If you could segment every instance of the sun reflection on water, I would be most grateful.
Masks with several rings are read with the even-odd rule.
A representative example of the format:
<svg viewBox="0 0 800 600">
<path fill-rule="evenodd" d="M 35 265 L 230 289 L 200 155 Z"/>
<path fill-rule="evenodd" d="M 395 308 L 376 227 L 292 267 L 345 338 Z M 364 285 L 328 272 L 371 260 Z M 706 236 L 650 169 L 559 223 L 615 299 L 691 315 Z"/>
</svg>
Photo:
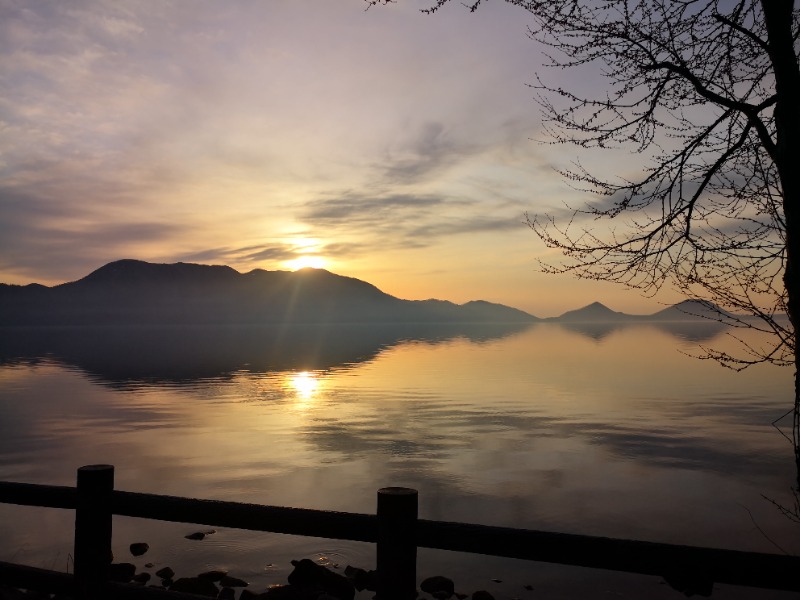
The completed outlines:
<svg viewBox="0 0 800 600">
<path fill-rule="evenodd" d="M 300 371 L 289 374 L 288 382 L 288 386 L 296 395 L 300 400 L 307 401 L 314 399 L 316 393 L 319 389 L 320 385 L 319 377 L 319 373 L 311 371 Z"/>
</svg>

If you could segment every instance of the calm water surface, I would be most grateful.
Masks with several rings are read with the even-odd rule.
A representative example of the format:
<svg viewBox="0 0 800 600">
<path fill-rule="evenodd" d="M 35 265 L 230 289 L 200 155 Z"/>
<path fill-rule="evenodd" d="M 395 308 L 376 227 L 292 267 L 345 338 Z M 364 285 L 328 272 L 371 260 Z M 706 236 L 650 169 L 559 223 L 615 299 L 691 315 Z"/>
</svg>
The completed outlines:
<svg viewBox="0 0 800 600">
<path fill-rule="evenodd" d="M 420 490 L 420 517 L 756 551 L 800 553 L 800 532 L 763 497 L 789 504 L 793 471 L 791 446 L 771 424 L 791 406 L 792 371 L 765 365 L 738 374 L 685 354 L 700 352 L 698 343 L 722 349 L 733 342 L 722 331 L 694 326 L 677 330 L 652 325 L 574 329 L 546 323 L 523 329 L 421 332 L 366 329 L 128 332 L 13 334 L 0 343 L 0 480 L 73 485 L 77 466 L 95 463 L 115 464 L 117 489 L 290 506 L 373 513 L 377 488 L 403 485 Z M 373 547 L 364 544 L 223 529 L 199 543 L 182 537 L 203 527 L 115 518 L 114 550 L 117 560 L 172 566 L 181 576 L 217 567 L 249 580 L 255 589 L 286 581 L 290 559 L 308 556 L 328 565 L 374 567 Z M 681 598 L 658 578 L 639 577 L 442 552 L 420 551 L 420 575 L 446 574 L 466 593 L 486 588 L 498 598 Z M 71 569 L 72 512 L 0 505 L 0 559 L 62 570 Z M 791 597 L 717 585 L 714 597 Z M 139 560 L 131 558 L 126 547 L 134 541 L 149 541 L 152 550 Z"/>
</svg>

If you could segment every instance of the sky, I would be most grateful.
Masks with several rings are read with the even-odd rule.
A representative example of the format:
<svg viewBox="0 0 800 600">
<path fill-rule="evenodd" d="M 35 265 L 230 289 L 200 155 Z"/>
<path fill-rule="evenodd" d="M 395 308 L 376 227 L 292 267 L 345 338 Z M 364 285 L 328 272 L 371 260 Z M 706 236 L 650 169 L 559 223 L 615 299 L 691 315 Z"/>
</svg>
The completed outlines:
<svg viewBox="0 0 800 600">
<path fill-rule="evenodd" d="M 429 0 L 407 0 L 366 10 L 364 0 L 140 0 L 134 3 L 111 0 L 0 0 L 0 283 L 53 285 L 78 279 L 112 260 L 131 258 L 162 263 L 227 264 L 242 272 L 315 266 L 368 281 L 388 293 L 406 299 L 440 298 L 460 303 L 477 298 L 511 305 L 539 316 L 554 316 L 597 300 L 624 312 L 649 313 L 681 299 L 668 293 L 651 299 L 618 286 L 540 273 L 539 261 L 559 260 L 525 224 L 525 214 L 563 214 L 565 204 L 579 206 L 590 199 L 566 185 L 556 170 L 579 158 L 576 148 L 549 145 L 530 84 L 538 71 L 552 83 L 586 85 L 580 73 L 543 71 L 544 54 L 526 32 L 532 20 L 524 10 L 499 1 L 485 3 L 475 14 L 454 1 L 433 16 L 420 13 Z"/>
</svg>

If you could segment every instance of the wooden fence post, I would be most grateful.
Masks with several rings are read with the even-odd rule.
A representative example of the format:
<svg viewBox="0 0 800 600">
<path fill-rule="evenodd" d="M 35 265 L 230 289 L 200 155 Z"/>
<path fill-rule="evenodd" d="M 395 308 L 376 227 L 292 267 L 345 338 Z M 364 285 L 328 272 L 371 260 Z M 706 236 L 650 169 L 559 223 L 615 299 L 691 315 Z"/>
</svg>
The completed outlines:
<svg viewBox="0 0 800 600">
<path fill-rule="evenodd" d="M 378 528 L 376 561 L 378 580 L 377 600 L 413 600 L 416 596 L 416 523 L 418 515 L 418 491 L 413 489 L 398 487 L 386 487 L 378 490 L 377 505 Z"/>
<path fill-rule="evenodd" d="M 77 597 L 82 600 L 98 600 L 104 596 L 104 587 L 108 579 L 109 566 L 112 561 L 111 541 L 112 537 L 112 513 L 111 500 L 114 484 L 114 467 L 110 465 L 87 465 L 79 468 L 77 472 L 77 497 L 74 544 L 74 577 Z"/>
</svg>

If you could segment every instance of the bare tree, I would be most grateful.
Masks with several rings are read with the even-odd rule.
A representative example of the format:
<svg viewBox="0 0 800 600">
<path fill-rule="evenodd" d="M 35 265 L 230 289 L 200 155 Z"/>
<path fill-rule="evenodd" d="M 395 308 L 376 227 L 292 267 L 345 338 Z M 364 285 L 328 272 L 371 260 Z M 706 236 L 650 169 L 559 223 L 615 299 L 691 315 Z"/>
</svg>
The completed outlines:
<svg viewBox="0 0 800 600">
<path fill-rule="evenodd" d="M 569 209 L 568 217 L 529 216 L 528 224 L 548 246 L 562 251 L 563 263 L 543 265 L 545 271 L 619 283 L 653 295 L 666 285 L 721 307 L 720 318 L 736 325 L 771 332 L 774 343 L 765 348 L 744 345 L 741 357 L 712 351 L 710 355 L 733 369 L 764 361 L 795 366 L 795 388 L 791 437 L 800 478 L 800 346 L 797 339 L 800 320 L 800 69 L 798 65 L 800 14 L 792 0 L 504 0 L 529 12 L 533 19 L 528 35 L 547 47 L 545 68 L 590 69 L 602 74 L 604 85 L 591 97 L 549 84 L 539 75 L 534 82 L 546 129 L 555 143 L 572 143 L 584 149 L 630 149 L 642 166 L 639 177 L 600 176 L 578 163 L 561 173 L 575 187 L 593 195 L 585 206 Z M 434 13 L 452 0 L 434 0 L 427 12 Z M 475 12 L 485 0 L 468 0 L 467 8 Z M 365 0 L 370 6 L 395 0 Z"/>
</svg>

